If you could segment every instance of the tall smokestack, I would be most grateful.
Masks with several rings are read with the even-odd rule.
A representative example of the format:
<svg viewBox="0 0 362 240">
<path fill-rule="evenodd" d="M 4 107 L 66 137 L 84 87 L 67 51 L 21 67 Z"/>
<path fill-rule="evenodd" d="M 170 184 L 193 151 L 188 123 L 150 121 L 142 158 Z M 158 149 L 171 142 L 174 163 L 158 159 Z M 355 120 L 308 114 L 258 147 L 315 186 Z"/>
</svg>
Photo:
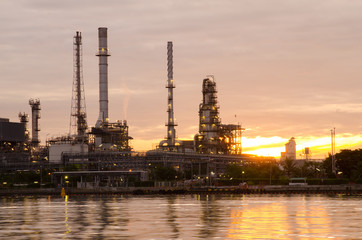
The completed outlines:
<svg viewBox="0 0 362 240">
<path fill-rule="evenodd" d="M 176 136 L 175 127 L 176 126 L 174 118 L 173 101 L 173 88 L 175 88 L 173 77 L 173 43 L 169 41 L 167 45 L 167 67 L 168 77 L 167 84 L 166 88 L 168 88 L 168 111 L 167 109 L 168 114 L 167 133 L 167 141 L 169 146 L 174 146 L 175 144 L 175 140 Z"/>
<path fill-rule="evenodd" d="M 110 56 L 107 43 L 107 28 L 103 27 L 98 28 L 99 46 L 98 53 L 95 55 L 99 57 L 99 103 L 100 108 L 99 117 L 96 124 L 96 127 L 100 127 L 102 122 L 108 121 L 108 59 L 106 59 Z"/>
<path fill-rule="evenodd" d="M 175 88 L 173 76 L 173 44 L 170 40 L 167 44 L 167 83 L 166 87 L 168 90 L 168 108 L 167 106 L 168 119 L 166 124 L 167 128 L 167 138 L 159 143 L 159 147 L 161 147 L 165 150 L 172 151 L 178 151 L 178 147 L 183 143 L 180 141 L 176 140 L 176 133 L 175 126 L 178 126 L 175 122 L 174 112 L 173 97 L 173 89 Z"/>
</svg>

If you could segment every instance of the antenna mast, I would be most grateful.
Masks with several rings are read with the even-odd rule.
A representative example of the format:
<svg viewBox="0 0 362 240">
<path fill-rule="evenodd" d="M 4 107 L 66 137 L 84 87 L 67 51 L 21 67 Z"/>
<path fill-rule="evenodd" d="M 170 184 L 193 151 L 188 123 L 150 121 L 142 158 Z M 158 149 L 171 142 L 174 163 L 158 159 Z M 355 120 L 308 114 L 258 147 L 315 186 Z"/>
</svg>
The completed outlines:
<svg viewBox="0 0 362 240">
<path fill-rule="evenodd" d="M 77 31 L 75 37 L 74 35 L 73 50 L 74 55 L 73 60 L 74 64 L 73 69 L 73 78 L 72 97 L 71 110 L 70 133 L 72 135 L 76 135 L 80 139 L 85 136 L 85 132 L 87 128 L 86 112 L 86 108 L 84 92 L 83 74 L 82 67 L 82 40 L 81 33 Z"/>
</svg>

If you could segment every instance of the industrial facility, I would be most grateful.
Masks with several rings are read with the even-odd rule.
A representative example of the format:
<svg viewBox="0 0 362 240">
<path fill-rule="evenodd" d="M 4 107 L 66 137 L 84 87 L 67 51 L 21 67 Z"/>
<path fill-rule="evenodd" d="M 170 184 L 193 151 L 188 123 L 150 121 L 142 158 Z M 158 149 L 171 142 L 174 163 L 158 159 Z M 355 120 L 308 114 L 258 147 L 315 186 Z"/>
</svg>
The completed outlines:
<svg viewBox="0 0 362 240">
<path fill-rule="evenodd" d="M 202 81 L 202 101 L 199 106 L 199 131 L 195 134 L 194 139 L 180 140 L 176 138 L 176 131 L 177 123 L 175 122 L 174 95 L 175 86 L 173 72 L 173 44 L 170 40 L 167 44 L 167 121 L 166 125 L 167 131 L 166 138 L 158 143 L 157 148 L 144 153 L 134 152 L 129 143 L 133 139 L 129 134 L 129 127 L 126 120 L 110 121 L 108 107 L 108 59 L 111 55 L 108 46 L 108 37 L 107 28 L 101 26 L 98 30 L 98 37 L 99 43 L 96 55 L 99 60 L 99 112 L 98 119 L 94 126 L 90 127 L 87 121 L 86 106 L 83 75 L 82 38 L 81 32 L 76 32 L 73 43 L 73 80 L 69 134 L 49 139 L 41 147 L 39 137 L 40 99 L 30 99 L 29 103 L 31 107 L 31 136 L 28 127 L 29 116 L 25 113 L 19 113 L 20 123 L 10 123 L 8 119 L 0 119 L 0 145 L 1 168 L 10 170 L 23 169 L 51 168 L 57 172 L 69 166 L 76 164 L 82 167 L 78 171 L 77 176 L 89 176 L 99 180 L 100 175 L 94 172 L 102 171 L 101 177 L 106 176 L 106 171 L 115 171 L 122 176 L 139 176 L 125 173 L 129 171 L 147 171 L 150 166 L 157 164 L 172 167 L 180 171 L 187 171 L 191 173 L 190 177 L 197 176 L 208 176 L 222 173 L 228 164 L 233 163 L 243 164 L 249 161 L 264 160 L 265 158 L 242 154 L 241 140 L 244 129 L 240 124 L 222 124 L 220 116 L 217 95 L 216 83 L 213 76 L 209 76 Z M 58 182 L 62 181 L 61 174 L 54 173 Z M 141 175 L 143 180 L 145 175 Z"/>
<path fill-rule="evenodd" d="M 129 143 L 129 140 L 132 139 L 128 134 L 128 126 L 126 120 L 122 121 L 118 120 L 117 122 L 110 122 L 108 114 L 108 58 L 110 55 L 108 47 L 107 38 L 107 28 L 99 28 L 98 31 L 99 43 L 99 47 L 96 56 L 99 57 L 99 116 L 94 128 L 93 126 L 89 134 L 93 136 L 94 141 L 91 143 L 93 150 L 106 150 L 127 151 L 127 152 L 131 150 Z"/>
<path fill-rule="evenodd" d="M 217 96 L 216 83 L 213 76 L 209 76 L 203 80 L 202 88 L 203 100 L 199 107 L 199 132 L 195 136 L 195 149 L 197 153 L 206 154 L 215 154 L 238 155 L 242 154 L 241 142 L 243 129 L 240 124 L 222 124 L 219 114 L 219 108 L 217 100 Z"/>
</svg>

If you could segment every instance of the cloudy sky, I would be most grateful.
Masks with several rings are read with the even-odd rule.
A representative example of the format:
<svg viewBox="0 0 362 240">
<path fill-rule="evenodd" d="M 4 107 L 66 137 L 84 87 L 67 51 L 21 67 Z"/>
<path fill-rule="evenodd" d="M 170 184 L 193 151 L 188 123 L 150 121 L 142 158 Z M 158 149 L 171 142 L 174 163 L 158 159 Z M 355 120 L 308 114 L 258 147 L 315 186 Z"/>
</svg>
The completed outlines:
<svg viewBox="0 0 362 240">
<path fill-rule="evenodd" d="M 131 142 L 136 151 L 150 149 L 160 140 L 166 136 L 166 121 L 167 91 L 165 87 L 167 78 L 166 51 L 167 41 L 174 41 L 175 116 L 179 125 L 176 130 L 178 137 L 184 139 L 190 138 L 198 131 L 198 106 L 202 99 L 201 90 L 202 79 L 207 75 L 214 75 L 217 85 L 222 123 L 241 123 L 246 129 L 243 139 L 243 151 L 277 157 L 290 137 L 295 137 L 298 150 L 311 146 L 313 157 L 325 157 L 330 150 L 330 129 L 336 128 L 336 148 L 362 148 L 362 1 L 325 0 L 213 0 L 203 1 L 167 0 L 97 1 L 1 0 L 0 28 L 1 116 L 17 122 L 19 112 L 31 112 L 28 103 L 29 98 L 40 98 L 42 108 L 40 124 L 42 143 L 47 138 L 67 134 L 69 130 L 72 81 L 73 77 L 73 37 L 76 31 L 81 31 L 83 38 L 83 70 L 88 120 L 89 126 L 94 126 L 98 116 L 98 60 L 96 56 L 98 27 L 108 27 L 108 42 L 111 55 L 109 59 L 109 81 L 110 121 L 127 119 L 130 129 L 130 135 L 135 139 Z"/>
</svg>

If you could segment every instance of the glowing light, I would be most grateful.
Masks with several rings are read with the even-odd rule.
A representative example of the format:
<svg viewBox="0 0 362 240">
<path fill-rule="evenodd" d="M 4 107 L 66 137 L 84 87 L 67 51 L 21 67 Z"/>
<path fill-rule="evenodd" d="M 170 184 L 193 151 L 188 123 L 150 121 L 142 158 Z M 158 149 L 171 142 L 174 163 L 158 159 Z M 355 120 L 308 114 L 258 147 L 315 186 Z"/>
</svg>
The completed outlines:
<svg viewBox="0 0 362 240">
<path fill-rule="evenodd" d="M 263 156 L 280 157 L 280 153 L 285 151 L 285 144 L 289 140 L 277 136 L 266 138 L 268 137 L 261 137 L 257 136 L 259 137 L 251 138 L 243 137 L 242 144 L 243 149 L 243 153 L 249 154 L 253 154 Z M 307 147 L 309 147 L 312 158 L 323 158 L 327 156 L 330 151 L 331 147 L 331 142 L 330 137 L 328 134 L 327 136 L 317 137 L 313 136 L 309 137 L 296 137 L 297 149 L 297 157 L 303 155 L 303 150 Z M 353 136 L 348 134 L 342 134 L 336 136 L 336 150 L 345 149 L 361 148 L 362 144 L 362 135 Z"/>
</svg>

